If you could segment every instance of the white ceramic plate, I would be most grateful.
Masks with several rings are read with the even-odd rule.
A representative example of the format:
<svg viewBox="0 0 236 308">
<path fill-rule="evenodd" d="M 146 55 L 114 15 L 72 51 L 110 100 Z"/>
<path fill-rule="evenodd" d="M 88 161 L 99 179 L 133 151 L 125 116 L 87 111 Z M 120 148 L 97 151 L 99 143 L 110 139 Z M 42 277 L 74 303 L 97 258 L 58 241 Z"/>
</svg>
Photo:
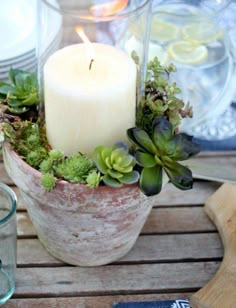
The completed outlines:
<svg viewBox="0 0 236 308">
<path fill-rule="evenodd" d="M 9 0 L 1 2 L 0 17 L 0 40 L 1 44 L 0 53 L 0 59 L 3 60 L 9 58 L 11 58 L 24 53 L 32 49 L 34 45 L 34 41 L 33 37 L 35 30 L 35 18 L 34 7 L 31 1 L 23 0 Z"/>
<path fill-rule="evenodd" d="M 36 37 L 36 0 L 9 0 L 5 1 L 1 1 L 0 8 L 0 42 L 4 42 L 0 47 L 0 59 L 1 62 L 9 60 L 15 61 L 17 57 L 24 56 L 25 54 L 33 51 L 35 47 Z M 42 47 L 46 49 L 55 38 L 60 30 L 61 26 L 61 20 L 60 15 L 50 14 L 50 10 L 46 9 L 44 22 L 43 34 L 46 38 Z M 57 1 L 55 0 L 55 5 L 57 5 Z"/>
<path fill-rule="evenodd" d="M 32 51 L 34 52 L 28 53 L 27 52 L 27 56 L 25 55 L 21 57 L 14 58 L 14 60 L 10 61 L 9 60 L 7 61 L 0 62 L 0 73 L 5 72 L 9 72 L 7 71 L 11 68 L 10 67 L 16 68 L 20 66 L 23 67 L 29 63 L 35 61 L 36 64 L 36 57 L 35 50 Z M 57 36 L 54 40 L 50 45 L 43 55 L 44 58 L 47 58 L 48 56 L 49 55 L 59 48 L 61 40 L 61 37 Z"/>
<path fill-rule="evenodd" d="M 37 63 L 35 58 L 32 58 L 26 61 L 22 61 L 18 63 L 13 64 L 8 66 L 5 66 L 3 69 L 0 65 L 0 74 L 8 73 L 10 69 L 10 68 L 17 69 L 24 69 L 30 65 L 34 65 L 35 69 L 37 64 Z"/>
</svg>

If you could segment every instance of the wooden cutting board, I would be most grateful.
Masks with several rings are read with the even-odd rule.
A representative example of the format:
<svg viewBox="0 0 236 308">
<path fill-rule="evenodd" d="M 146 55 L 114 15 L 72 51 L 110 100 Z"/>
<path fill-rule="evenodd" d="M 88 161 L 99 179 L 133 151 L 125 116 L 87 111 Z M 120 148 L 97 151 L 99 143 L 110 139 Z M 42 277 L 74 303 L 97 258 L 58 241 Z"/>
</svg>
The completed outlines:
<svg viewBox="0 0 236 308">
<path fill-rule="evenodd" d="M 215 224 L 220 234 L 224 247 L 224 257 L 221 265 L 218 271 L 215 275 L 205 286 L 192 296 L 190 303 L 191 303 L 191 307 L 210 308 L 236 308 L 236 185 L 227 183 L 222 185 L 206 202 L 205 207 L 206 212 L 211 219 Z"/>
</svg>

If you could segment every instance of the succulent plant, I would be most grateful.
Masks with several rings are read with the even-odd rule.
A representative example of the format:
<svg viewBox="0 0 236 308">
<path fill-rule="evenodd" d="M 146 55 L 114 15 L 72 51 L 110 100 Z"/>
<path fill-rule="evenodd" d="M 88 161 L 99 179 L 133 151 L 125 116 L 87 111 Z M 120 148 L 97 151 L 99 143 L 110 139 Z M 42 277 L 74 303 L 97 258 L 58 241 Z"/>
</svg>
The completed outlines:
<svg viewBox="0 0 236 308">
<path fill-rule="evenodd" d="M 42 159 L 46 157 L 47 156 L 47 152 L 45 148 L 43 147 L 37 147 L 37 149 L 29 152 L 28 153 L 25 159 L 26 159 L 26 162 L 33 167 L 38 167 L 42 161 Z"/>
<path fill-rule="evenodd" d="M 30 110 L 30 108 L 37 106 L 39 103 L 39 98 L 37 84 L 37 78 L 35 73 L 31 73 L 29 72 L 16 69 L 10 69 L 9 74 L 9 78 L 11 83 L 0 82 L 0 99 L 7 107 L 9 112 L 15 114 L 21 114 L 26 112 Z"/>
<path fill-rule="evenodd" d="M 93 160 L 86 156 L 80 153 L 79 153 L 72 156 L 68 157 L 58 164 L 53 167 L 55 175 L 58 177 L 63 178 L 73 183 L 86 183 L 86 178 L 90 172 L 94 170 L 95 166 Z"/>
<path fill-rule="evenodd" d="M 200 151 L 199 145 L 192 142 L 192 137 L 182 133 L 178 134 L 175 134 L 172 124 L 164 117 L 157 117 L 154 121 L 152 127 L 152 133 L 150 136 L 147 132 L 140 128 L 135 127 L 127 130 L 127 134 L 135 149 L 135 157 L 137 162 L 142 168 L 140 179 L 140 188 L 145 194 L 149 196 L 157 194 L 161 191 L 162 185 L 162 171 L 164 170 L 172 183 L 177 187 L 183 190 L 186 190 L 192 188 L 192 173 L 187 167 L 180 164 L 177 161 L 185 160 L 194 155 Z"/>
<path fill-rule="evenodd" d="M 53 149 L 49 151 L 47 157 L 42 161 L 41 162 L 39 166 L 40 171 L 45 174 L 48 173 L 54 174 L 54 168 L 64 161 L 64 155 L 62 151 L 55 149 Z"/>
<path fill-rule="evenodd" d="M 94 150 L 95 155 L 94 156 L 94 160 L 96 165 L 99 170 L 103 175 L 103 182 L 107 185 L 113 187 L 120 187 L 124 184 L 132 184 L 138 181 L 139 177 L 139 173 L 133 169 L 136 163 L 134 157 L 128 153 L 128 147 L 122 143 L 118 143 L 111 147 L 99 146 Z"/>
<path fill-rule="evenodd" d="M 102 179 L 102 177 L 100 173 L 101 172 L 99 172 L 95 170 L 91 171 L 93 172 L 90 172 L 86 178 L 86 182 L 88 187 L 93 188 L 94 188 L 98 187 Z"/>
<path fill-rule="evenodd" d="M 178 128 L 180 124 L 182 118 L 192 116 L 192 110 L 189 104 L 185 104 L 181 99 L 176 96 L 182 92 L 175 82 L 171 83 L 169 79 L 170 74 L 176 71 L 175 65 L 171 64 L 167 67 L 161 66 L 156 56 L 153 60 L 148 63 L 147 70 L 147 76 L 145 84 L 145 92 L 140 101 L 138 105 L 136 121 L 137 127 L 144 129 L 147 133 L 151 133 L 152 129 L 152 124 L 155 118 L 158 117 L 165 116 L 171 123 L 174 129 Z"/>
<path fill-rule="evenodd" d="M 29 164 L 33 167 L 37 168 L 42 161 L 47 157 L 48 153 L 47 149 L 49 146 L 47 142 L 45 130 L 42 126 L 37 123 L 34 123 L 30 121 L 21 121 L 19 120 L 12 123 L 6 122 L 2 124 L 2 128 L 4 133 L 5 138 L 12 146 L 16 152 L 20 154 L 22 158 L 26 160 L 28 164 Z"/>
<path fill-rule="evenodd" d="M 56 179 L 52 174 L 48 173 L 46 174 L 44 174 L 41 178 L 41 184 L 44 188 L 45 190 L 50 191 L 55 187 L 56 183 Z"/>
</svg>

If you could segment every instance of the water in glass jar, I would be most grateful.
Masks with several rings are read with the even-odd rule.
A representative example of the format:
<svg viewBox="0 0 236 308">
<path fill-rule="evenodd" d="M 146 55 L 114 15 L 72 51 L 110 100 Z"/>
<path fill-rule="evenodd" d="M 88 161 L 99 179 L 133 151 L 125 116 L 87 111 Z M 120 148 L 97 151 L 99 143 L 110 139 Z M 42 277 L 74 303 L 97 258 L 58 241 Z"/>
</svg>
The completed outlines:
<svg viewBox="0 0 236 308">
<path fill-rule="evenodd" d="M 14 284 L 14 280 L 15 264 L 16 260 L 15 256 L 16 236 L 16 227 L 14 223 L 12 223 L 12 218 L 4 222 L 4 218 L 5 219 L 9 213 L 9 209 L 6 203 L 6 197 L 0 193 L 0 222 L 1 220 L 0 227 L 0 306 L 4 303 L 11 297 L 14 292 L 15 287 Z"/>
<path fill-rule="evenodd" d="M 0 305 L 7 301 L 11 296 L 14 292 L 14 284 L 12 280 L 10 278 L 6 271 L 2 268 L 0 268 Z M 1 265 L 1 259 L 0 261 L 0 267 Z"/>
<path fill-rule="evenodd" d="M 193 107 L 194 117 L 188 124 L 195 125 L 203 120 L 219 115 L 227 108 L 231 101 L 234 90 L 232 79 L 233 65 L 228 49 L 228 40 L 226 35 L 222 29 L 218 28 L 212 19 L 199 8 L 180 2 L 176 4 L 157 6 L 153 13 L 149 51 L 149 60 L 156 56 L 163 65 L 170 63 L 175 63 L 178 72 L 173 74 L 172 79 L 177 82 L 182 91 L 181 97 L 186 102 L 190 101 Z"/>
</svg>

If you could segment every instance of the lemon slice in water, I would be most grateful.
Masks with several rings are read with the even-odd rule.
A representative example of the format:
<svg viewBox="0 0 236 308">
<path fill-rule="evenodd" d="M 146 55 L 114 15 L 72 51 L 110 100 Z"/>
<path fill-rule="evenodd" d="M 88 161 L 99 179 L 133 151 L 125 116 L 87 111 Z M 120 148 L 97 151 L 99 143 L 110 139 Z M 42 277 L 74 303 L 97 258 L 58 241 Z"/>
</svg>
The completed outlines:
<svg viewBox="0 0 236 308">
<path fill-rule="evenodd" d="M 184 40 L 186 40 L 197 43 L 209 43 L 221 38 L 223 34 L 223 29 L 222 31 L 218 31 L 217 32 L 216 27 L 213 23 L 207 22 L 204 22 L 200 23 L 194 23 L 186 25 L 182 30 L 182 36 Z"/>
<path fill-rule="evenodd" d="M 173 40 L 177 38 L 179 34 L 179 28 L 177 27 L 173 24 L 162 21 L 156 16 L 154 16 L 152 20 L 151 31 L 150 37 L 152 41 L 153 40 L 154 40 L 162 42 L 167 42 Z"/>
<path fill-rule="evenodd" d="M 156 57 L 157 57 L 161 65 L 166 65 L 169 57 L 168 54 L 160 45 L 151 43 L 150 42 L 149 46 L 148 61 L 152 60 Z"/>
<path fill-rule="evenodd" d="M 196 44 L 188 41 L 178 41 L 169 45 L 168 50 L 169 56 L 171 57 L 177 62 L 185 64 L 200 64 L 207 60 L 208 56 L 208 52 L 207 48 L 203 45 Z"/>
</svg>

